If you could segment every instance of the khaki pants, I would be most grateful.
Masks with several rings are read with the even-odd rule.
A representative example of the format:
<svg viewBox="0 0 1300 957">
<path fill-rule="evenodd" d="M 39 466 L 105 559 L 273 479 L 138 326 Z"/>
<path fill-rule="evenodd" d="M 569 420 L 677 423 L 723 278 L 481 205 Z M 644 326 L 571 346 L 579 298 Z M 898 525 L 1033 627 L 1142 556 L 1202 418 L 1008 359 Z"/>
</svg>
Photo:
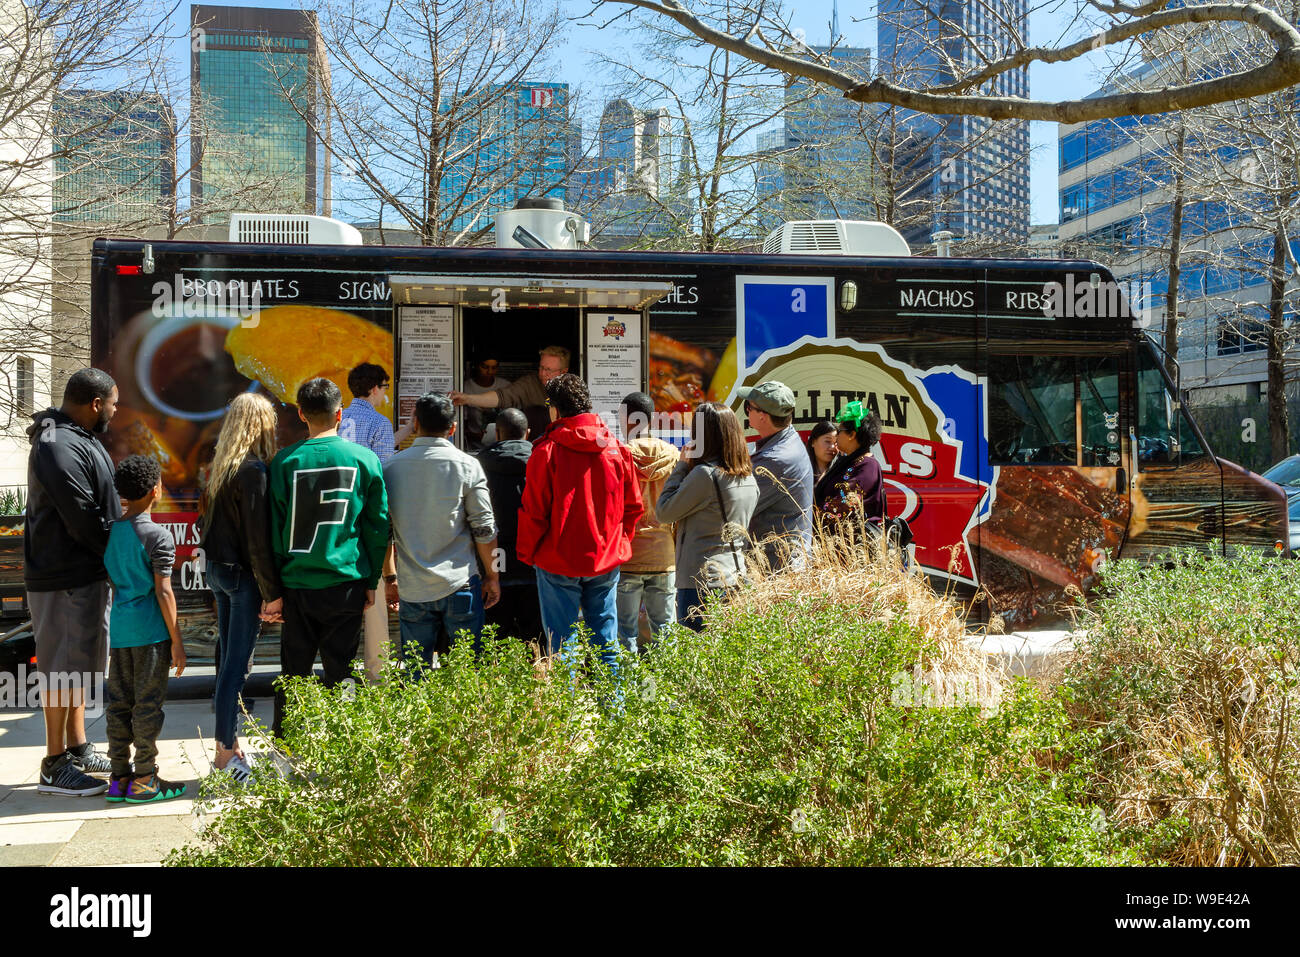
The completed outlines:
<svg viewBox="0 0 1300 957">
<path fill-rule="evenodd" d="M 367 676 L 373 682 L 381 681 L 381 672 L 388 660 L 391 653 L 387 604 L 384 598 L 384 587 L 381 581 L 375 595 L 375 601 L 371 608 L 364 612 L 363 630 L 364 664 Z"/>
</svg>

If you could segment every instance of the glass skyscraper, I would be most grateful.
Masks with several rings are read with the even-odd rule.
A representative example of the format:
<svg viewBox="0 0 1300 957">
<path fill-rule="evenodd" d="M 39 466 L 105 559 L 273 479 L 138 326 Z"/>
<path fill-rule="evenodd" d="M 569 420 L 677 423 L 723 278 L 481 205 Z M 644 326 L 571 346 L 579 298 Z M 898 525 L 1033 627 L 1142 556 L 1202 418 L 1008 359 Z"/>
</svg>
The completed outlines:
<svg viewBox="0 0 1300 957">
<path fill-rule="evenodd" d="M 128 91 L 73 90 L 60 91 L 52 103 L 52 131 L 55 150 L 52 213 L 56 223 L 110 223 L 125 228 L 141 228 L 163 221 L 175 190 L 176 118 L 171 108 L 161 96 Z"/>
<path fill-rule="evenodd" d="M 241 210 L 330 215 L 330 166 L 325 144 L 317 137 L 316 126 L 328 131 L 328 117 L 317 117 L 322 108 L 321 85 L 328 82 L 328 61 L 319 39 L 315 13 L 306 11 L 200 5 L 192 5 L 192 199 L 206 221 L 220 221 Z"/>
<path fill-rule="evenodd" d="M 892 113 L 903 135 L 896 138 L 891 161 L 898 173 L 922 184 L 915 192 L 927 201 L 923 210 L 902 231 L 912 244 L 928 244 L 935 230 L 950 230 L 957 239 L 991 239 L 1025 245 L 1029 229 L 1029 129 L 1024 121 L 993 121 L 982 117 L 931 116 L 885 106 L 881 113 Z M 992 59 L 1013 49 L 1015 40 L 1028 43 L 1027 0 L 941 0 L 929 5 L 917 0 L 881 0 L 879 5 L 878 52 L 880 72 L 901 85 L 917 89 L 954 80 L 949 62 L 964 72 L 974 72 L 983 62 L 980 53 Z M 981 89 L 986 95 L 1029 97 L 1028 71 L 1023 66 L 1000 74 Z"/>
<path fill-rule="evenodd" d="M 569 120 L 568 85 L 564 83 L 518 82 L 490 85 L 466 96 L 481 103 L 462 103 L 460 108 L 470 119 L 453 127 L 450 154 L 456 157 L 442 180 L 441 189 L 445 204 L 461 210 L 451 223 L 452 231 L 472 230 L 488 224 L 496 213 L 513 208 L 519 198 L 551 196 L 566 200 L 565 185 L 573 151 L 573 132 Z"/>
</svg>

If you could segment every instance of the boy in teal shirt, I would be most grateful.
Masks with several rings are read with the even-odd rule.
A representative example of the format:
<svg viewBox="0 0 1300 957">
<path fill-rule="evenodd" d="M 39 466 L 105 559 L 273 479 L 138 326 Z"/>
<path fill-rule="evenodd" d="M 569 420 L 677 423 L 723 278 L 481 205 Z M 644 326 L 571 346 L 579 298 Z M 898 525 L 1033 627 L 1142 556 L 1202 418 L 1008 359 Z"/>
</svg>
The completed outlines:
<svg viewBox="0 0 1300 957">
<path fill-rule="evenodd" d="M 176 601 L 170 581 L 176 550 L 170 532 L 151 521 L 151 509 L 162 493 L 159 463 L 153 458 L 133 454 L 117 465 L 113 481 L 118 493 L 128 504 L 123 516 L 111 527 L 104 561 L 113 590 L 110 624 L 110 660 L 107 681 L 108 702 L 106 718 L 111 777 L 106 799 L 111 802 L 146 803 L 180 797 L 186 786 L 161 779 L 156 772 L 157 740 L 164 721 L 163 707 L 170 668 L 174 663 L 178 677 L 187 662 L 178 626 Z M 135 748 L 134 772 L 129 757 L 132 744 Z"/>
<path fill-rule="evenodd" d="M 266 617 L 281 620 L 281 675 L 310 677 L 319 652 L 327 686 L 335 686 L 350 676 L 360 642 L 363 611 L 372 605 L 390 535 L 387 499 L 380 461 L 372 450 L 341 438 L 337 432 L 342 413 L 342 393 L 330 379 L 318 378 L 304 383 L 297 392 L 298 414 L 308 427 L 308 438 L 282 450 L 269 465 L 273 543 L 283 585 L 283 599 L 267 605 Z M 285 697 L 277 685 L 272 733 L 281 735 Z"/>
</svg>

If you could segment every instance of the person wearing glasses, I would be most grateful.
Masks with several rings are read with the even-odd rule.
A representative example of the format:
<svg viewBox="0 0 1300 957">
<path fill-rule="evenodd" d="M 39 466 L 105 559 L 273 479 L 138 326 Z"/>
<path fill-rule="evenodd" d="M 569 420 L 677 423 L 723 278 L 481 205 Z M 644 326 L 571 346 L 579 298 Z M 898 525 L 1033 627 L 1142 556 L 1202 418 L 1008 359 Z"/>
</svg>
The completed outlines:
<svg viewBox="0 0 1300 957">
<path fill-rule="evenodd" d="M 392 422 L 377 410 L 390 386 L 390 376 L 381 366 L 371 363 L 363 363 L 349 371 L 348 386 L 354 398 L 344 411 L 339 428 L 340 437 L 371 449 L 379 458 L 382 466 L 394 453 L 396 444 Z"/>
<path fill-rule="evenodd" d="M 796 397 L 791 389 L 779 381 L 765 381 L 752 388 L 739 390 L 749 425 L 758 435 L 751 463 L 759 489 L 759 499 L 748 526 L 751 539 L 762 548 L 768 568 L 773 571 L 800 566 L 812 543 L 813 472 L 802 440 L 792 425 Z"/>
<path fill-rule="evenodd" d="M 382 468 L 394 454 L 396 446 L 414 431 L 414 418 L 395 435 L 391 421 L 377 410 L 391 384 L 389 375 L 383 367 L 372 363 L 363 363 L 349 371 L 348 385 L 354 399 L 343 411 L 338 430 L 339 437 L 368 448 L 376 454 Z M 367 674 L 372 681 L 380 680 L 381 671 L 390 654 L 389 625 L 389 604 L 381 599 L 365 608 L 363 654 Z M 395 559 L 391 545 L 385 556 L 382 572 L 385 583 L 395 582 Z"/>
<path fill-rule="evenodd" d="M 528 375 L 503 388 L 495 389 L 479 394 L 473 394 L 468 391 L 451 392 L 450 397 L 455 405 L 481 409 L 502 408 L 517 408 L 526 411 L 532 407 L 545 406 L 547 397 L 546 386 L 555 378 L 568 372 L 570 360 L 569 349 L 556 345 L 549 345 L 540 350 L 537 376 Z"/>
<path fill-rule="evenodd" d="M 814 503 L 826 527 L 832 529 L 861 515 L 867 523 L 882 523 L 887 513 L 887 500 L 880 463 L 869 453 L 879 442 L 883 424 L 877 414 L 858 400 L 848 404 L 836 417 L 836 445 L 841 454 L 829 467 L 814 489 Z"/>
</svg>

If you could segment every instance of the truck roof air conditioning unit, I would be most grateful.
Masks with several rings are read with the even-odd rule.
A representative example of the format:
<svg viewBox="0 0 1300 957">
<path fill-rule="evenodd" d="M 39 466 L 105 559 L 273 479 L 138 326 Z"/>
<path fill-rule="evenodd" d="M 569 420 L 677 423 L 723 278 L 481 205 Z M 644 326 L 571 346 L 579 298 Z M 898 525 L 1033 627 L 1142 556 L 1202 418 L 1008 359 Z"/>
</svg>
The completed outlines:
<svg viewBox="0 0 1300 957">
<path fill-rule="evenodd" d="M 873 221 L 820 220 L 787 222 L 770 233 L 763 244 L 763 254 L 802 254 L 900 257 L 912 255 L 907 242 L 897 230 L 885 223 Z"/>
<path fill-rule="evenodd" d="M 332 245 L 363 245 L 363 239 L 359 231 L 351 225 L 332 218 L 302 214 L 234 213 L 231 218 L 229 229 L 229 241 L 250 244 L 309 244 Z"/>
<path fill-rule="evenodd" d="M 590 240 L 590 225 L 577 214 L 566 210 L 560 199 L 552 197 L 527 197 L 517 201 L 513 209 L 495 215 L 495 244 L 498 248 L 577 249 L 580 243 L 585 244 Z"/>
</svg>

